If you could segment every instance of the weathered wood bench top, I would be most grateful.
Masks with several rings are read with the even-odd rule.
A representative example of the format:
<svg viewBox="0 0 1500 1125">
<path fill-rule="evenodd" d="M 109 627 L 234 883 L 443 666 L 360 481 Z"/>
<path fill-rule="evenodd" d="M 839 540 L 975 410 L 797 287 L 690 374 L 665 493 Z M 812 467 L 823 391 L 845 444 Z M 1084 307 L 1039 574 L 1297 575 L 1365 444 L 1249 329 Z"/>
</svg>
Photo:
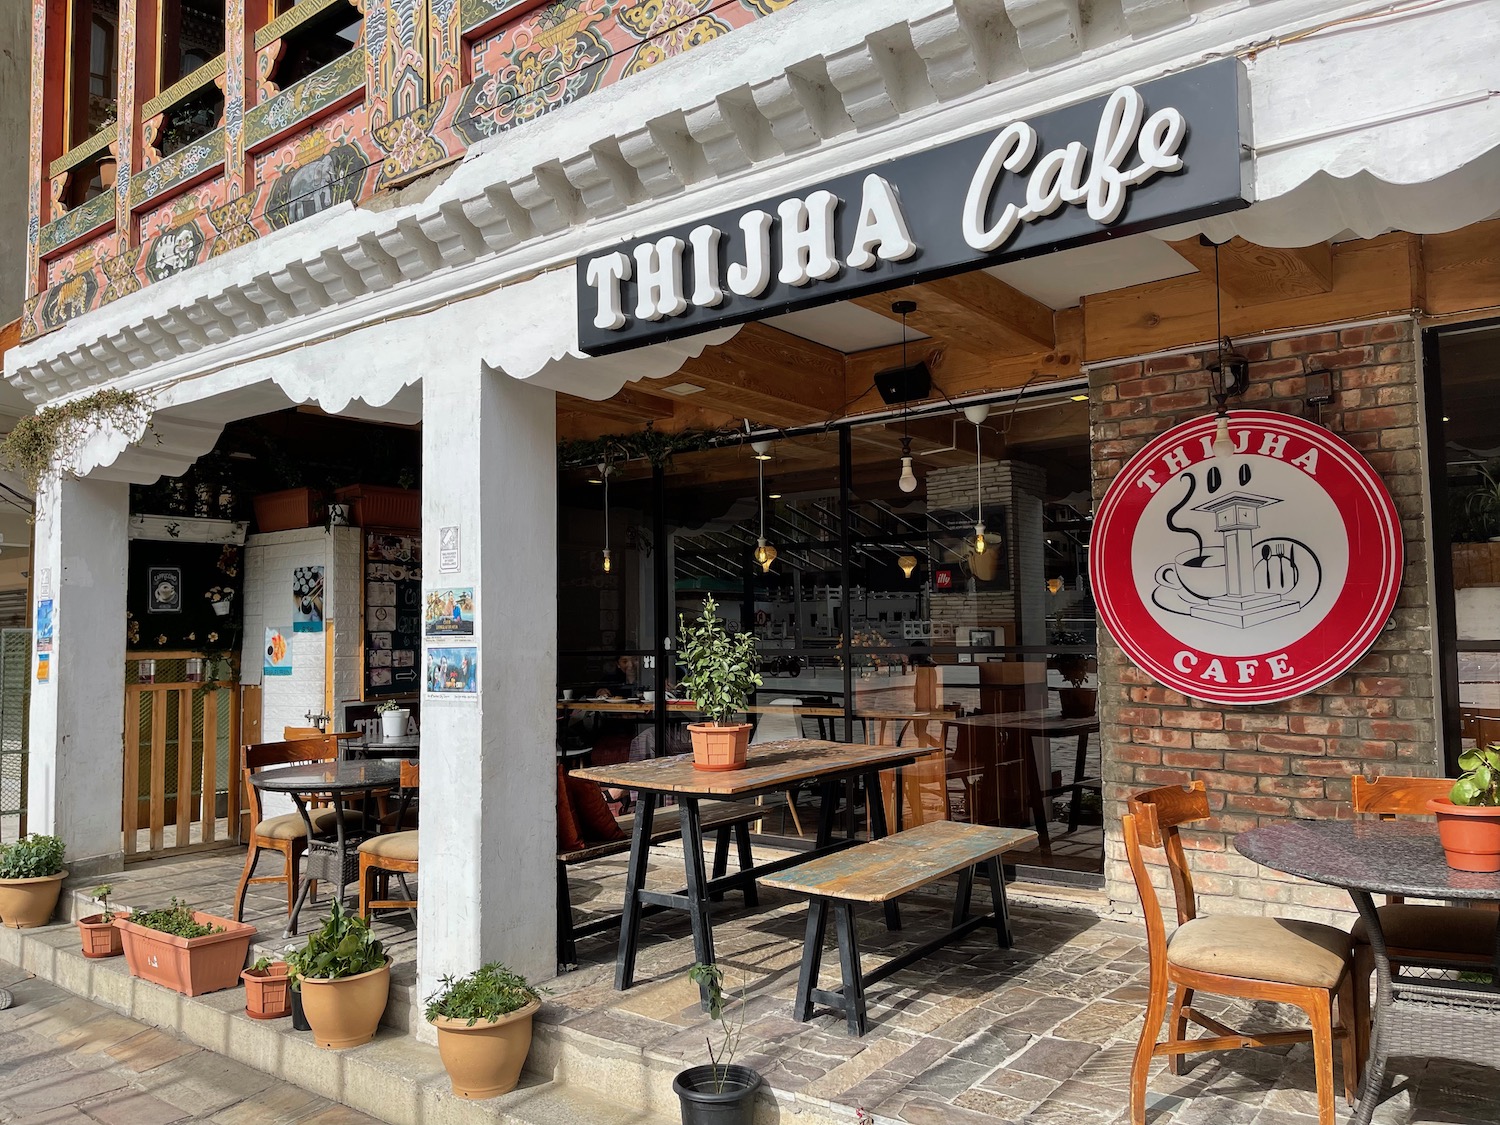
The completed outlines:
<svg viewBox="0 0 1500 1125">
<path fill-rule="evenodd" d="M 757 804 L 747 801 L 700 802 L 700 821 L 704 831 L 731 826 L 760 819 L 776 812 L 778 807 L 775 803 Z M 567 865 L 630 852 L 635 814 L 626 814 L 616 819 L 625 838 L 588 845 L 582 849 L 557 853 L 558 860 Z M 657 809 L 650 838 L 652 845 L 680 837 L 680 819 L 676 808 Z"/>
<path fill-rule="evenodd" d="M 762 885 L 811 896 L 866 903 L 884 903 L 1008 851 L 1035 843 L 1037 836 L 1034 830 L 991 827 L 946 821 L 935 821 L 806 862 L 761 880 Z"/>
<path fill-rule="evenodd" d="M 572 775 L 607 786 L 688 795 L 735 797 L 788 788 L 818 780 L 895 767 L 911 762 L 923 752 L 922 748 L 862 745 L 798 739 L 755 744 L 749 748 L 748 763 L 743 769 L 726 771 L 701 771 L 694 768 L 691 754 L 591 767 L 573 771 Z"/>
</svg>

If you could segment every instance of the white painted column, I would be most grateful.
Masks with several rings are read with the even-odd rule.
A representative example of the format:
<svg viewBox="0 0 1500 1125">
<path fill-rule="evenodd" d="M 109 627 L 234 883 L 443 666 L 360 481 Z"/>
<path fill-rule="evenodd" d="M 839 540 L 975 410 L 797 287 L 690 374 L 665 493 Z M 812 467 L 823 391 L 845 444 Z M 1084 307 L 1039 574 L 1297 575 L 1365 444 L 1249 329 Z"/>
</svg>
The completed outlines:
<svg viewBox="0 0 1500 1125">
<path fill-rule="evenodd" d="M 419 996 L 427 996 L 444 974 L 464 975 L 488 960 L 499 960 L 536 982 L 555 976 L 555 861 L 556 489 L 555 394 L 492 370 L 464 370 L 462 364 L 435 364 L 423 379 L 423 594 L 438 588 L 473 586 L 476 594 L 475 636 L 424 639 L 418 953 Z M 434 693 L 425 673 L 426 648 L 475 648 L 478 660 L 477 696 Z M 442 572 L 442 530 L 458 528 L 460 558 L 455 572 Z"/>
<path fill-rule="evenodd" d="M 44 483 L 38 499 L 33 564 L 34 600 L 54 599 L 54 639 L 47 681 L 36 682 L 37 660 L 32 663 L 28 813 L 30 831 L 60 835 L 65 841 L 68 868 L 77 875 L 118 868 L 122 851 L 121 822 L 128 546 L 128 484 L 66 477 Z"/>
</svg>

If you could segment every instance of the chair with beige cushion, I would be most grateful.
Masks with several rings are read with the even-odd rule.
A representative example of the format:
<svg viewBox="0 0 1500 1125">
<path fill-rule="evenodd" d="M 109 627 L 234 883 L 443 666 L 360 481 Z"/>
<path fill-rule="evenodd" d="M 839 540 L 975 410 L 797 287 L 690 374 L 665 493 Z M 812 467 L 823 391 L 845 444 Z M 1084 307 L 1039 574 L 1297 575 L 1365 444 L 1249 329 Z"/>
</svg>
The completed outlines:
<svg viewBox="0 0 1500 1125">
<path fill-rule="evenodd" d="M 1393 973 L 1398 965 L 1427 961 L 1493 967 L 1498 916 L 1492 904 L 1478 903 L 1468 906 L 1405 903 L 1399 896 L 1392 896 L 1377 910 Z M 1389 820 L 1401 815 L 1427 815 L 1427 801 L 1449 795 L 1453 779 L 1394 776 L 1380 777 L 1372 781 L 1356 775 L 1352 780 L 1352 804 L 1354 812 Z M 1369 1052 L 1370 982 L 1375 966 L 1364 920 L 1358 920 L 1353 927 L 1358 1057 L 1362 1067 Z"/>
<path fill-rule="evenodd" d="M 1148 938 L 1149 988 L 1146 1016 L 1131 1071 L 1130 1109 L 1133 1125 L 1145 1125 L 1146 1084 L 1152 1060 L 1166 1055 L 1171 1073 L 1182 1074 L 1182 1056 L 1188 1053 L 1311 1042 L 1315 1066 L 1319 1125 L 1335 1125 L 1332 1041 L 1341 1039 L 1346 1097 L 1352 1102 L 1357 1079 L 1354 1035 L 1352 1031 L 1354 997 L 1350 935 L 1334 927 L 1301 920 L 1249 916 L 1197 917 L 1194 888 L 1178 826 L 1211 817 L 1202 781 L 1187 787 L 1169 786 L 1134 795 L 1122 820 L 1126 852 L 1145 917 Z M 1248 1000 L 1291 1004 L 1307 1012 L 1310 1028 L 1255 1034 L 1241 1033 L 1192 1007 L 1195 991 Z M 1178 927 L 1168 936 L 1158 899 L 1142 850 L 1144 846 L 1163 850 L 1174 892 Z M 1174 985 L 1167 1040 L 1161 1040 L 1162 1020 L 1168 1016 L 1168 994 Z M 1189 1021 L 1212 1033 L 1206 1037 L 1187 1039 Z M 1333 1002 L 1337 999 L 1341 1026 L 1333 1023 Z"/>
<path fill-rule="evenodd" d="M 307 828 L 302 816 L 295 812 L 264 818 L 260 796 L 251 779 L 256 771 L 270 767 L 331 761 L 338 758 L 338 740 L 334 735 L 244 746 L 242 772 L 246 808 L 253 825 L 250 836 L 245 865 L 236 895 L 234 919 L 241 922 L 247 888 L 253 884 L 284 882 L 287 886 L 288 915 L 292 912 L 298 887 L 298 864 L 307 844 Z M 308 811 L 315 835 L 322 836 L 336 831 L 336 812 L 331 807 L 310 807 Z M 285 867 L 281 875 L 252 877 L 262 851 L 274 851 L 283 855 Z M 350 814 L 346 814 L 346 826 L 350 821 Z"/>
<path fill-rule="evenodd" d="M 418 872 L 418 830 L 381 833 L 366 840 L 359 846 L 359 910 L 361 917 L 368 919 L 372 911 L 378 909 L 415 909 L 416 903 L 405 883 L 405 874 Z M 400 764 L 400 783 L 403 795 L 402 810 L 395 815 L 399 823 L 407 800 L 414 795 L 419 786 L 419 763 L 411 760 L 402 760 Z M 395 873 L 407 897 L 403 899 L 390 898 L 389 877 Z"/>
</svg>

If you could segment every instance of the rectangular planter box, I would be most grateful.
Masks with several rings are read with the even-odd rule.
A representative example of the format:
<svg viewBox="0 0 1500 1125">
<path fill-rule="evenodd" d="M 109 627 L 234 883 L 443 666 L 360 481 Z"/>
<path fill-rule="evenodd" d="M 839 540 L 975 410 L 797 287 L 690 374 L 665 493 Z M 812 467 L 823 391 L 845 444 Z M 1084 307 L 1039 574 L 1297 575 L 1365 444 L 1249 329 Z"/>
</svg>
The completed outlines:
<svg viewBox="0 0 1500 1125">
<path fill-rule="evenodd" d="M 312 527 L 316 519 L 318 504 L 317 494 L 311 489 L 303 487 L 259 495 L 253 498 L 253 503 L 258 531 L 263 533 Z"/>
<path fill-rule="evenodd" d="M 195 911 L 192 918 L 200 924 L 223 927 L 224 932 L 188 939 L 146 928 L 120 917 L 115 924 L 121 933 L 127 965 L 131 975 L 190 996 L 236 987 L 245 966 L 249 945 L 256 932 L 255 926 Z"/>
<path fill-rule="evenodd" d="M 421 525 L 421 494 L 420 490 L 367 485 L 352 485 L 335 490 L 335 502 L 349 504 L 351 523 L 356 526 L 410 530 L 418 530 Z"/>
</svg>

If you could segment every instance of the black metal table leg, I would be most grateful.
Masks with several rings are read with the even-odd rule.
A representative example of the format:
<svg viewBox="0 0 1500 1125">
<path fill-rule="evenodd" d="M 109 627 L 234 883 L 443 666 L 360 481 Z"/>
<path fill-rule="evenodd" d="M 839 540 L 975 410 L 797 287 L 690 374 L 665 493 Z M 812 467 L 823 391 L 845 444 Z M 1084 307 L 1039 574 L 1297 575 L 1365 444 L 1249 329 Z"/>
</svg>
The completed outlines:
<svg viewBox="0 0 1500 1125">
<path fill-rule="evenodd" d="M 577 963 L 576 946 L 571 908 L 570 891 L 566 865 L 559 860 L 556 864 L 556 894 L 557 950 L 558 970 L 561 972 Z"/>
<path fill-rule="evenodd" d="M 749 823 L 739 823 L 735 829 L 739 867 L 740 871 L 748 871 L 754 866 Z M 744 897 L 744 905 L 748 908 L 759 907 L 758 889 L 754 880 L 749 880 L 743 889 Z"/>
<path fill-rule="evenodd" d="M 870 839 L 882 839 L 889 834 L 885 814 L 884 804 L 879 782 L 878 771 L 866 775 L 865 784 L 872 793 L 870 804 Z M 902 926 L 898 904 L 894 901 L 889 901 L 884 904 L 884 915 L 888 931 L 899 931 Z"/>
<path fill-rule="evenodd" d="M 853 1036 L 862 1037 L 866 1031 L 866 1010 L 863 979 L 858 946 L 853 904 L 838 900 L 833 906 L 839 951 L 843 991 L 844 1008 L 848 1029 Z"/>
<path fill-rule="evenodd" d="M 813 897 L 810 901 L 803 956 L 793 1016 L 800 1022 L 806 1022 L 811 1019 L 813 1010 L 812 991 L 817 988 L 821 969 L 821 961 L 826 935 L 828 900 L 820 897 Z"/>
<path fill-rule="evenodd" d="M 992 897 L 992 906 L 999 945 L 1003 948 L 1010 948 L 1013 944 L 1004 879 L 1000 858 L 996 856 L 986 861 L 985 866 Z"/>
<path fill-rule="evenodd" d="M 837 782 L 820 782 L 819 787 L 820 800 L 819 819 L 816 840 L 816 849 L 822 849 L 828 847 L 832 840 L 836 817 L 837 791 Z"/>
<path fill-rule="evenodd" d="M 308 896 L 312 880 L 302 878 L 297 871 L 289 871 L 289 877 L 299 880 L 298 892 L 286 927 L 283 932 L 283 937 L 291 937 L 297 934 L 300 912 Z M 302 794 L 293 793 L 291 795 L 298 812 L 302 817 L 307 833 L 307 839 L 310 844 L 314 837 L 313 826 Z"/>
<path fill-rule="evenodd" d="M 726 825 L 717 829 L 715 833 L 715 845 L 711 871 L 711 877 L 716 880 L 727 873 L 728 850 L 731 828 Z M 711 900 L 717 902 L 722 901 L 724 896 L 722 891 L 714 893 L 710 896 Z"/>
<path fill-rule="evenodd" d="M 957 875 L 957 885 L 951 927 L 956 928 L 967 919 L 971 905 L 974 868 L 963 868 Z"/>
<path fill-rule="evenodd" d="M 644 887 L 655 811 L 658 806 L 659 794 L 649 791 L 641 791 L 636 808 L 622 918 L 620 944 L 617 956 L 615 988 L 621 991 L 632 987 L 635 969 L 642 909 L 642 903 L 639 896 Z"/>
<path fill-rule="evenodd" d="M 1386 1063 L 1389 1047 L 1383 1024 L 1392 999 L 1392 986 L 1390 964 L 1378 913 L 1371 895 L 1366 891 L 1350 890 L 1351 897 L 1365 925 L 1367 937 L 1373 955 L 1376 979 L 1376 996 L 1371 1019 L 1369 1056 L 1363 1073 L 1360 1099 L 1350 1119 L 1350 1125 L 1369 1125 L 1383 1093 Z M 1367 987 L 1366 983 L 1356 981 L 1356 987 Z"/>
<path fill-rule="evenodd" d="M 688 905 L 692 925 L 696 963 L 710 965 L 715 963 L 709 896 L 706 887 L 707 880 L 704 863 L 702 831 L 698 798 L 690 796 L 681 796 L 679 803 Z M 708 1006 L 708 990 L 706 985 L 700 985 L 700 993 L 705 1010 Z"/>
<path fill-rule="evenodd" d="M 1072 800 L 1070 806 L 1068 828 L 1069 834 L 1077 830 L 1081 813 L 1082 797 L 1082 784 L 1085 773 L 1088 733 L 1084 732 L 1079 735 L 1074 767 Z"/>
</svg>

